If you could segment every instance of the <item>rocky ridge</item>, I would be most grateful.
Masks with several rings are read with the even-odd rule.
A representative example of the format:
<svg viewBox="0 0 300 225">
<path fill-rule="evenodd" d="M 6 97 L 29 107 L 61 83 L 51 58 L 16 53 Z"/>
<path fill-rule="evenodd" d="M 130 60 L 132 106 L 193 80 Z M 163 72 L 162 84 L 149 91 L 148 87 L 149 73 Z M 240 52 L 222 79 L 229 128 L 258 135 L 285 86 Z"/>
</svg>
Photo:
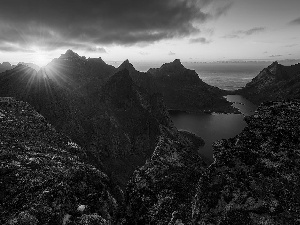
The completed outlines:
<svg viewBox="0 0 300 225">
<path fill-rule="evenodd" d="M 240 134 L 233 138 L 219 141 L 214 144 L 214 153 L 215 161 L 205 172 L 201 177 L 199 181 L 193 206 L 193 220 L 194 224 L 288 224 L 300 224 L 299 212 L 300 208 L 300 201 L 299 197 L 300 187 L 299 162 L 300 158 L 299 149 L 300 144 L 299 133 L 300 115 L 299 117 L 300 101 L 288 101 L 286 102 L 274 102 L 262 103 L 254 115 L 245 119 L 248 125 Z"/>
</svg>

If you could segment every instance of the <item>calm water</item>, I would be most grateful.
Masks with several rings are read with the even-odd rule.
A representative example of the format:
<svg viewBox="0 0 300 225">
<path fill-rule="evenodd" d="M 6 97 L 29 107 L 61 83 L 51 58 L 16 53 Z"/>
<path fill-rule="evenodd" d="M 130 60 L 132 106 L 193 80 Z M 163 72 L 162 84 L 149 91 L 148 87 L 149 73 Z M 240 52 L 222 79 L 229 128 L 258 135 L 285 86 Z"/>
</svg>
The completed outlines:
<svg viewBox="0 0 300 225">
<path fill-rule="evenodd" d="M 234 107 L 238 108 L 242 114 L 202 114 L 190 114 L 181 112 L 179 113 L 171 113 L 172 119 L 176 127 L 180 130 L 186 130 L 191 132 L 203 138 L 205 142 L 205 146 L 199 149 L 199 153 L 204 156 L 212 162 L 213 158 L 212 143 L 218 140 L 223 139 L 227 139 L 235 136 L 241 132 L 244 128 L 246 126 L 246 122 L 244 120 L 244 115 L 249 115 L 253 114 L 257 107 L 247 100 L 241 96 L 237 95 L 229 95 L 225 97 L 229 101 L 233 103 Z"/>
</svg>

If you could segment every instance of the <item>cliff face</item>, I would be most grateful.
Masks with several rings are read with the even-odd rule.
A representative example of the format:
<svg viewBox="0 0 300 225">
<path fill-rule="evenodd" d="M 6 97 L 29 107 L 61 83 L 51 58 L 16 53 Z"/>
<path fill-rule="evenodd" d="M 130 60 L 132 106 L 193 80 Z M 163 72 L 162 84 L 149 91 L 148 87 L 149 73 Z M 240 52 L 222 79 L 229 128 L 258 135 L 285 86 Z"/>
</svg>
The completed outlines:
<svg viewBox="0 0 300 225">
<path fill-rule="evenodd" d="M 90 113 L 91 121 L 91 125 L 89 131 L 94 133 L 89 143 L 89 149 L 92 149 L 95 156 L 101 157 L 104 164 L 108 168 L 112 169 L 114 176 L 125 185 L 135 169 L 143 165 L 153 152 L 159 137 L 161 133 L 159 129 L 160 125 L 165 126 L 171 129 L 176 130 L 173 126 L 172 122 L 159 95 L 150 95 L 134 83 L 126 69 L 117 73 L 111 77 L 103 88 L 100 98 L 102 112 L 99 114 L 99 107 L 94 108 L 94 112 Z"/>
<path fill-rule="evenodd" d="M 155 81 L 157 85 L 159 92 L 163 93 L 164 100 L 166 104 L 169 109 L 196 112 L 208 111 L 223 112 L 231 112 L 235 111 L 231 106 L 223 97 L 226 93 L 226 92 L 214 87 L 207 84 L 202 81 L 194 70 L 187 69 L 181 64 L 180 60 L 177 59 L 170 63 L 167 63 L 156 69 L 149 69 L 148 73 L 150 73 Z"/>
<path fill-rule="evenodd" d="M 271 102 L 262 104 L 254 115 L 246 118 L 247 126 L 242 133 L 231 139 L 218 141 L 214 145 L 214 152 L 215 162 L 205 172 L 201 177 L 199 181 L 193 207 L 193 219 L 195 224 L 299 224 L 300 219 L 299 215 L 300 205 L 300 200 L 299 195 L 300 187 L 299 162 L 300 158 L 299 149 L 300 144 L 299 133 L 300 115 L 299 117 L 300 102 L 296 101 L 292 102 Z"/>
<path fill-rule="evenodd" d="M 118 207 L 122 200 L 120 190 L 103 171 L 83 162 L 87 156 L 86 150 L 80 147 L 63 134 L 56 131 L 45 119 L 26 103 L 16 101 L 11 98 L 0 98 L 0 187 L 1 191 L 0 198 L 0 224 L 7 224 L 50 224 L 81 224 L 106 224 L 115 223 Z"/>
<path fill-rule="evenodd" d="M 156 147 L 154 152 L 151 157 L 144 166 L 135 171 L 126 189 L 126 201 L 125 224 L 180 224 L 180 220 L 185 224 L 191 223 L 191 214 L 192 216 L 191 206 L 194 195 L 197 182 L 206 165 L 197 152 L 197 148 L 193 147 L 190 142 L 178 133 L 161 126 L 162 134 Z"/>
<path fill-rule="evenodd" d="M 264 101 L 269 101 L 291 99 L 300 99 L 300 64 L 289 66 L 284 66 L 277 63 L 279 62 L 274 62 L 268 67 L 262 70 L 251 82 L 246 85 L 246 87 L 236 92 L 239 94 L 241 94 L 247 98 L 255 104 L 259 104 Z"/>
</svg>

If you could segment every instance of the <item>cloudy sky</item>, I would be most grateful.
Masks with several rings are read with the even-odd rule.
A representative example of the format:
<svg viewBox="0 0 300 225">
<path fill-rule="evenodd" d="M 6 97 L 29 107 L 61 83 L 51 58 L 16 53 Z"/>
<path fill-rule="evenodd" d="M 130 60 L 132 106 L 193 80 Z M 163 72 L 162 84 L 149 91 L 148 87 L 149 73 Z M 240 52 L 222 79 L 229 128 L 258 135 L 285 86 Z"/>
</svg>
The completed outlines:
<svg viewBox="0 0 300 225">
<path fill-rule="evenodd" d="M 265 60 L 296 59 L 300 58 L 300 0 L 294 0 L 135 0 L 11 0 L 0 0 L 0 62 L 7 61 L 15 63 L 20 61 L 36 63 L 41 66 L 54 58 L 58 57 L 68 49 L 72 49 L 79 54 L 89 57 L 101 57 L 106 61 L 121 61 L 128 59 L 133 62 L 142 61 L 152 61 L 167 62 L 179 57 L 183 61 L 253 60 Z"/>
</svg>

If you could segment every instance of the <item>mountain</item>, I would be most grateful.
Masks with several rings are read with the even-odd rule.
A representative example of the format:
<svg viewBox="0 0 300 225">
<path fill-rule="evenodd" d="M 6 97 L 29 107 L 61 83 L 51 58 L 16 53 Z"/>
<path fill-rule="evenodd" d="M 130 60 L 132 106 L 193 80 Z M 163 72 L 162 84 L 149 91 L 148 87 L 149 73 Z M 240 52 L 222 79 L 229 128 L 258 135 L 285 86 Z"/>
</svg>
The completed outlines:
<svg viewBox="0 0 300 225">
<path fill-rule="evenodd" d="M 0 73 L 4 72 L 4 71 L 13 69 L 15 66 L 12 65 L 8 62 L 2 62 L 4 63 L 0 63 Z"/>
<path fill-rule="evenodd" d="M 151 68 L 148 71 L 154 79 L 159 91 L 163 94 L 164 100 L 168 108 L 168 109 L 185 111 L 192 112 L 231 112 L 236 111 L 230 106 L 232 105 L 223 98 L 223 97 L 227 92 L 215 87 L 209 85 L 202 81 L 199 77 L 197 73 L 193 70 L 186 69 L 181 63 L 179 59 L 177 59 L 170 63 L 167 63 L 156 69 Z"/>
<path fill-rule="evenodd" d="M 86 150 L 61 133 L 56 131 L 48 122 L 27 103 L 14 100 L 13 98 L 0 98 L 0 175 L 0 224 L 51 224 L 55 225 L 62 224 L 89 225 L 96 224 L 116 224 L 118 207 L 122 204 L 122 194 L 120 190 L 104 172 L 85 162 L 87 155 Z"/>
<path fill-rule="evenodd" d="M 252 81 L 247 84 L 245 88 L 244 88 L 235 92 L 244 96 L 254 103 L 259 104 L 265 101 L 279 100 L 292 99 L 300 99 L 300 63 L 295 65 L 287 66 L 282 65 L 277 62 L 273 62 L 271 65 L 261 71 Z"/>
<path fill-rule="evenodd" d="M 69 49 L 65 54 L 49 63 L 48 65 L 37 72 L 27 66 L 19 65 L 14 69 L 0 74 L 0 96 L 5 97 L 10 96 L 20 100 L 29 102 L 59 131 L 65 134 L 81 146 L 87 149 L 88 162 L 105 171 L 109 176 L 114 177 L 123 188 L 135 169 L 143 165 L 153 152 L 161 132 L 159 127 L 164 126 L 170 129 L 176 130 L 173 125 L 163 101 L 160 93 L 150 93 L 137 84 L 128 70 L 124 69 L 114 74 L 117 70 L 113 67 L 108 65 L 100 59 L 85 59 Z"/>
</svg>

